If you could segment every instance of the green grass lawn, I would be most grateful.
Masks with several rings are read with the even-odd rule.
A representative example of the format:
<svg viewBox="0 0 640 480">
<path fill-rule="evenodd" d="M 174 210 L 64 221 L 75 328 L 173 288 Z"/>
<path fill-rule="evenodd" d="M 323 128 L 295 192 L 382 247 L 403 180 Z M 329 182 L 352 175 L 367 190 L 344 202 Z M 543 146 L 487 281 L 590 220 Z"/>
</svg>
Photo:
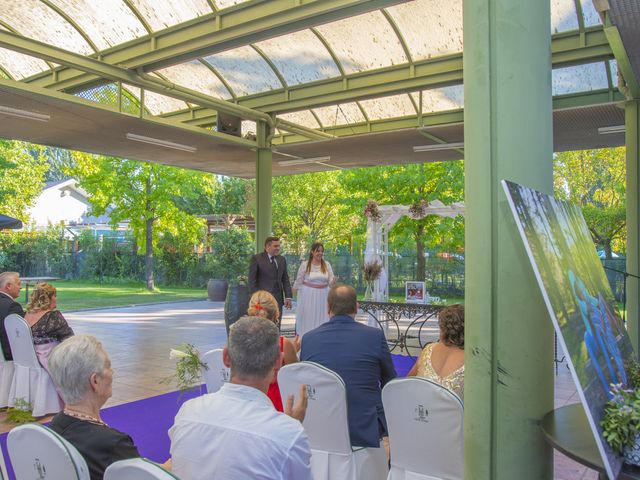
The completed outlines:
<svg viewBox="0 0 640 480">
<path fill-rule="evenodd" d="M 203 300 L 207 298 L 207 293 L 205 288 L 162 287 L 153 292 L 147 291 L 142 283 L 104 284 L 76 281 L 56 281 L 51 283 L 57 288 L 58 307 L 62 312 L 92 308 L 135 305 L 184 300 Z M 21 294 L 20 301 L 24 301 L 24 286 Z"/>
</svg>

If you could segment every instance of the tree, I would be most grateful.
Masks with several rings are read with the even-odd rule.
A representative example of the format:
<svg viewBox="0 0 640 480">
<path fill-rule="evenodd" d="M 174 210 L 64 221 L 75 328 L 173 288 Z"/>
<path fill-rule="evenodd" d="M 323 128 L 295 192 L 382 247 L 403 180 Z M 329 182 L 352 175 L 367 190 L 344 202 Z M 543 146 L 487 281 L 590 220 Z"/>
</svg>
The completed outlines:
<svg viewBox="0 0 640 480">
<path fill-rule="evenodd" d="M 626 232 L 626 188 L 625 181 L 626 175 L 625 148 L 616 148 L 563 152 L 556 155 L 554 161 L 554 193 L 557 198 L 572 202 L 581 206 L 585 220 L 595 243 L 604 250 L 606 258 L 611 258 L 613 249 L 625 252 Z"/>
<path fill-rule="evenodd" d="M 45 174 L 48 168 L 46 160 L 42 154 L 42 147 L 18 141 L 0 140 L 0 213 L 16 217 L 24 221 L 27 221 L 28 211 L 41 191 L 44 183 Z"/>
<path fill-rule="evenodd" d="M 389 204 L 412 205 L 424 200 L 428 202 L 437 199 L 447 204 L 463 200 L 464 170 L 462 161 L 452 161 L 405 165 L 399 165 L 342 171 L 340 177 L 344 190 L 350 192 L 348 201 L 362 217 L 361 232 L 365 224 L 362 212 L 368 198 L 372 198 L 380 204 Z M 437 247 L 445 251 L 456 250 L 463 246 L 464 238 L 463 224 L 461 219 L 452 219 L 433 216 L 428 216 L 419 220 L 403 217 L 396 225 L 390 236 L 395 239 L 398 245 L 411 241 L 415 247 L 417 254 L 417 278 L 425 278 L 425 248 Z"/>
<path fill-rule="evenodd" d="M 128 220 L 137 244 L 145 254 L 145 265 L 146 287 L 151 290 L 154 288 L 154 273 L 153 250 L 159 237 L 165 233 L 182 236 L 195 243 L 203 237 L 204 221 L 179 209 L 177 203 L 179 199 L 188 199 L 202 191 L 211 180 L 211 175 L 183 169 L 110 157 L 101 157 L 80 153 L 74 153 L 76 166 L 68 172 L 78 178 L 81 187 L 89 193 L 93 214 L 98 215 L 108 213 L 113 227 L 122 221 Z"/>
<path fill-rule="evenodd" d="M 342 188 L 338 178 L 338 172 L 333 171 L 277 177 L 273 179 L 273 191 L 272 198 L 274 231 L 286 238 L 288 248 L 298 254 L 304 254 L 314 241 L 321 241 L 329 243 L 336 243 L 349 237 L 350 232 L 349 217 L 345 215 L 344 198 L 348 195 Z"/>
</svg>

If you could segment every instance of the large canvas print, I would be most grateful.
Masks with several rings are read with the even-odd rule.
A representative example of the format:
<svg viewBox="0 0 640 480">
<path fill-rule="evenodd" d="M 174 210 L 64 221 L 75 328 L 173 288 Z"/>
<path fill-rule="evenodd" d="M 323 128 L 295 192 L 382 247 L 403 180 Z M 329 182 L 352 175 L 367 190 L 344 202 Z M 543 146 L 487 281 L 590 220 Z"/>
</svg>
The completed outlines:
<svg viewBox="0 0 640 480">
<path fill-rule="evenodd" d="M 547 307 L 560 341 L 568 355 L 568 363 L 609 477 L 616 478 L 622 465 L 622 459 L 611 449 L 602 436 L 601 422 L 604 405 L 609 399 L 610 384 L 627 383 L 624 361 L 632 356 L 632 345 L 615 307 L 616 302 L 579 206 L 557 200 L 545 194 L 508 181 L 502 181 L 504 189 L 534 270 Z"/>
</svg>

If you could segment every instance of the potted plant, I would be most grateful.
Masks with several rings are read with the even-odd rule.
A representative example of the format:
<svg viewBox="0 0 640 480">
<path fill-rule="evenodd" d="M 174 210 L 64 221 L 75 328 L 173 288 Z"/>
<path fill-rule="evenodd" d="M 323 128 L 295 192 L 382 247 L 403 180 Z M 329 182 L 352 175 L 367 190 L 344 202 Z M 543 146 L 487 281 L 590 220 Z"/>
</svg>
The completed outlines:
<svg viewBox="0 0 640 480">
<path fill-rule="evenodd" d="M 624 388 L 622 384 L 611 385 L 611 398 L 605 406 L 603 419 L 601 423 L 604 437 L 612 448 L 618 453 L 624 456 L 625 462 L 634 465 L 640 465 L 640 391 L 637 387 L 640 379 L 640 368 L 637 362 L 633 361 L 627 365 L 627 372 L 629 376 L 629 388 Z"/>
<path fill-rule="evenodd" d="M 228 336 L 230 326 L 247 313 L 250 297 L 247 276 L 243 275 L 240 275 L 230 282 L 225 303 L 225 307 L 224 311 L 225 315 L 225 326 Z"/>
<path fill-rule="evenodd" d="M 234 283 L 239 275 L 246 275 L 248 268 L 248 260 L 253 251 L 253 245 L 246 229 L 232 226 L 224 230 L 213 234 L 211 240 L 212 252 L 206 259 L 208 269 L 213 273 L 214 277 L 210 279 L 207 286 L 208 290 L 208 297 L 210 301 L 225 301 L 229 284 Z"/>
</svg>

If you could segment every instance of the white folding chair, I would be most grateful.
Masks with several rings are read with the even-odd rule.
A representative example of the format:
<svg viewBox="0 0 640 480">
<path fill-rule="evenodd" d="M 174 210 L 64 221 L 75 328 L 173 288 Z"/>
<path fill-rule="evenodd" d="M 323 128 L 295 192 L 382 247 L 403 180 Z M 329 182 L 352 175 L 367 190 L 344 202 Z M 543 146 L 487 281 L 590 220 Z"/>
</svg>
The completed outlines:
<svg viewBox="0 0 640 480">
<path fill-rule="evenodd" d="M 9 395 L 14 372 L 14 366 L 13 361 L 9 361 L 5 360 L 3 351 L 0 345 L 0 408 L 8 407 L 9 402 Z"/>
<path fill-rule="evenodd" d="M 108 466 L 104 474 L 104 480 L 173 480 L 178 478 L 157 464 L 149 460 L 142 458 L 135 458 L 133 459 L 128 459 L 115 462 Z"/>
<path fill-rule="evenodd" d="M 430 479 L 457 480 L 463 478 L 463 404 L 458 396 L 446 388 L 425 378 L 412 377 L 393 380 L 385 385 L 381 394 L 387 422 L 391 452 L 391 468 L 387 480 L 425 480 Z"/>
<path fill-rule="evenodd" d="M 300 384 L 307 384 L 308 406 L 303 424 L 309 439 L 311 450 L 311 469 L 315 480 L 385 480 L 388 472 L 386 454 L 384 448 L 360 448 L 351 446 L 348 424 L 346 390 L 345 384 L 338 374 L 314 362 L 297 362 L 283 367 L 278 373 L 278 382 L 283 400 L 292 394 L 298 397 Z"/>
<path fill-rule="evenodd" d="M 86 462 L 76 448 L 50 429 L 37 423 L 33 423 L 16 427 L 9 432 L 7 442 L 9 457 L 17 479 L 42 479 L 46 478 L 76 480 L 90 480 L 90 475 Z"/>
<path fill-rule="evenodd" d="M 14 359 L 14 373 L 9 394 L 8 406 L 14 406 L 16 400 L 23 399 L 31 404 L 33 416 L 38 417 L 51 413 L 58 413 L 62 408 L 62 403 L 49 374 L 40 364 L 37 359 L 32 339 L 31 330 L 23 318 L 15 314 L 11 314 L 5 318 L 5 326 Z"/>
<path fill-rule="evenodd" d="M 230 378 L 230 369 L 224 365 L 223 360 L 222 349 L 213 349 L 202 355 L 201 360 L 209 367 L 206 369 L 202 368 L 201 370 L 207 389 L 207 393 L 213 393 L 219 390 L 223 385 L 223 384 L 228 382 Z"/>
</svg>

